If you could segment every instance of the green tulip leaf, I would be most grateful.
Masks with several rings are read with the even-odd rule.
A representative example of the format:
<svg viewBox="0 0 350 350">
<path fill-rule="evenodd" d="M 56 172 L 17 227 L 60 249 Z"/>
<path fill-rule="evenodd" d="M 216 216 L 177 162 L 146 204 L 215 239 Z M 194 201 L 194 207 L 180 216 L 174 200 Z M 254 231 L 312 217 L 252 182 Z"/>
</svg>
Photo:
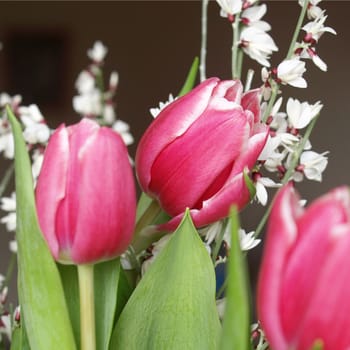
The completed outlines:
<svg viewBox="0 0 350 350">
<path fill-rule="evenodd" d="M 67 305 L 71 323 L 74 336 L 77 348 L 80 349 L 80 312 L 79 289 L 77 266 L 75 265 L 69 265 L 57 264 L 60 274 L 64 290 Z"/>
<path fill-rule="evenodd" d="M 63 289 L 57 267 L 42 236 L 37 219 L 30 162 L 25 143 L 23 139 L 21 127 L 11 110 L 7 107 L 7 112 L 14 136 L 15 148 L 15 172 L 17 223 L 17 230 L 16 234 L 18 245 L 18 281 L 19 299 L 26 327 L 30 348 L 37 350 L 59 350 L 63 349 L 68 350 L 76 349 Z"/>
<path fill-rule="evenodd" d="M 197 57 L 195 57 L 192 64 L 187 76 L 186 80 L 179 93 L 178 92 L 178 97 L 180 97 L 191 91 L 195 84 L 197 74 L 199 65 L 199 58 Z"/>
<path fill-rule="evenodd" d="M 233 208 L 230 213 L 231 229 L 231 248 L 228 263 L 228 284 L 226 294 L 226 302 L 222 335 L 220 345 L 220 350 L 246 350 L 250 349 L 250 325 L 249 292 L 247 280 L 247 272 L 245 260 L 241 251 L 238 232 L 239 228 L 239 222 L 237 210 Z"/>
<path fill-rule="evenodd" d="M 95 306 L 96 328 L 96 341 L 97 349 L 102 350 L 108 350 L 109 346 L 109 343 L 114 325 L 116 311 L 118 302 L 122 305 L 126 303 L 122 293 L 121 300 L 118 301 L 118 288 L 127 288 L 128 284 L 127 280 L 122 280 L 120 277 L 122 270 L 120 263 L 120 258 L 100 263 L 95 265 L 94 277 L 95 293 Z M 119 286 L 120 282 L 125 284 L 123 286 Z"/>
<path fill-rule="evenodd" d="M 112 335 L 110 350 L 122 349 L 135 350 L 163 349 L 176 350 L 197 350 L 216 349 L 221 329 L 215 302 L 215 275 L 213 266 L 209 255 L 195 228 L 187 211 L 180 225 L 139 283 L 122 312 Z"/>
</svg>

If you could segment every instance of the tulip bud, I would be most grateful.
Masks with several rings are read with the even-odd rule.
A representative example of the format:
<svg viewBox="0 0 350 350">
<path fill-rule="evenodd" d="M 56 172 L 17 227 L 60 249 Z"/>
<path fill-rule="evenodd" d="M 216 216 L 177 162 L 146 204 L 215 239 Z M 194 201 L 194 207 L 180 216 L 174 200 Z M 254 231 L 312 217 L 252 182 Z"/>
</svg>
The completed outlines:
<svg viewBox="0 0 350 350">
<path fill-rule="evenodd" d="M 347 330 L 350 326 L 350 285 L 348 280 L 350 260 L 350 197 L 349 188 L 339 187 L 313 202 L 307 209 L 301 207 L 298 196 L 291 185 L 286 185 L 276 196 L 268 225 L 267 238 L 258 287 L 258 317 L 272 349 L 285 350 L 310 350 L 317 343 L 323 345 L 322 350 L 350 349 L 350 334 Z"/>
<path fill-rule="evenodd" d="M 136 203 L 134 181 L 126 147 L 118 134 L 113 131 L 87 119 L 83 119 L 80 123 L 67 127 L 61 125 L 50 138 L 44 157 L 43 165 L 36 188 L 36 201 L 39 223 L 52 254 L 55 259 L 64 263 L 84 264 L 111 259 L 119 255 L 125 251 L 131 240 L 135 221 Z"/>
<path fill-rule="evenodd" d="M 254 90 L 243 94 L 241 81 L 221 81 L 215 77 L 205 81 L 183 97 L 177 99 L 164 108 L 146 131 L 139 144 L 136 155 L 136 171 L 142 190 L 152 197 L 157 199 L 164 210 L 174 218 L 161 229 L 174 229 L 180 221 L 186 208 L 190 208 L 193 221 L 198 228 L 227 216 L 230 206 L 234 204 L 241 208 L 251 199 L 242 172 L 253 167 L 267 140 L 268 128 L 260 123 L 259 90 Z"/>
</svg>

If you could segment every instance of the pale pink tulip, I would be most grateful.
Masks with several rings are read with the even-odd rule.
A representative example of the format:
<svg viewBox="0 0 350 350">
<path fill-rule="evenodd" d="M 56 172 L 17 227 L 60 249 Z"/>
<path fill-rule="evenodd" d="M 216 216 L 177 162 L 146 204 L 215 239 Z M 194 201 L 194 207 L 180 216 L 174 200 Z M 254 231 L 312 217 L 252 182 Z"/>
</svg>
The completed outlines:
<svg viewBox="0 0 350 350">
<path fill-rule="evenodd" d="M 131 240 L 134 226 L 136 205 L 134 180 L 126 148 L 121 138 L 113 131 L 87 119 L 83 119 L 80 123 L 67 127 L 61 125 L 51 137 L 45 153 L 43 165 L 36 188 L 36 200 L 39 222 L 45 238 L 55 259 L 62 262 L 80 264 L 106 260 L 116 257 L 125 251 Z"/>
<path fill-rule="evenodd" d="M 225 217 L 228 213 L 230 206 L 234 204 L 241 208 L 249 201 L 250 197 L 243 175 L 244 168 L 248 170 L 253 167 L 267 140 L 268 128 L 260 122 L 259 91 L 255 90 L 243 94 L 241 81 L 221 81 L 215 77 L 203 82 L 188 94 L 176 100 L 163 109 L 144 134 L 139 144 L 136 155 L 136 168 L 139 181 L 144 192 L 157 199 L 164 210 L 174 218 L 162 229 L 174 229 L 179 222 L 186 208 L 190 207 L 192 219 L 197 227 L 205 225 Z"/>
<path fill-rule="evenodd" d="M 316 341 L 322 342 L 324 350 L 343 350 L 350 349 L 350 285 L 349 281 L 350 251 L 350 195 L 348 187 L 340 187 L 317 199 L 306 210 L 300 205 L 299 198 L 290 184 L 280 190 L 274 202 L 267 230 L 267 239 L 258 286 L 258 315 L 272 350 L 311 350 Z"/>
</svg>

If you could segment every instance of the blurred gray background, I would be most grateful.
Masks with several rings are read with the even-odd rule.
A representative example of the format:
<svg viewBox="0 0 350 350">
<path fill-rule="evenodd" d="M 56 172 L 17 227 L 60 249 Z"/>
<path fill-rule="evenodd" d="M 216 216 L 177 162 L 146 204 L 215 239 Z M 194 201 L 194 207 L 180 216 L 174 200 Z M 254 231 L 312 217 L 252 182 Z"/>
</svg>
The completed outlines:
<svg viewBox="0 0 350 350">
<path fill-rule="evenodd" d="M 72 109 L 72 98 L 76 93 L 74 86 L 75 80 L 79 73 L 89 63 L 86 52 L 96 40 L 101 40 L 109 49 L 105 64 L 106 77 L 113 70 L 117 70 L 121 76 L 117 94 L 117 112 L 119 117 L 129 123 L 136 142 L 130 149 L 131 155 L 135 154 L 137 141 L 152 119 L 148 109 L 166 100 L 170 92 L 176 94 L 181 87 L 193 58 L 200 53 L 200 23 L 201 1 L 60 1 L 42 1 L 38 2 L 0 1 L 0 41 L 4 44 L 0 54 L 0 92 L 23 95 L 24 105 L 37 103 L 53 129 L 62 122 L 69 124 L 80 118 Z M 322 72 L 309 62 L 305 76 L 309 85 L 308 89 L 284 89 L 284 97 L 290 96 L 313 103 L 321 99 L 324 105 L 322 114 L 311 138 L 314 149 L 319 152 L 330 151 L 329 162 L 322 184 L 308 181 L 298 186 L 304 198 L 311 199 L 339 184 L 350 184 L 349 134 L 350 126 L 350 96 L 349 92 L 350 72 L 350 34 L 349 23 L 350 1 L 325 1 L 320 4 L 329 16 L 326 23 L 337 31 L 338 35 L 324 34 L 317 47 L 319 54 L 328 65 L 328 73 Z M 207 76 L 217 76 L 223 79 L 230 79 L 230 63 L 231 29 L 229 23 L 219 16 L 219 8 L 215 1 L 209 3 Z M 277 65 L 285 55 L 293 32 L 300 8 L 296 1 L 268 1 L 268 14 L 263 18 L 272 25 L 271 33 L 280 51 L 272 57 L 272 64 Z M 243 213 L 242 226 L 249 230 L 253 229 L 263 212 L 260 206 L 254 205 Z M 6 272 L 8 257 L 8 241 L 12 236 L 1 228 L 0 274 Z M 250 253 L 252 277 L 255 281 L 260 252 L 258 248 L 255 253 Z M 256 70 L 253 87 L 260 86 L 260 71 Z M 254 62 L 246 58 L 245 67 L 259 68 Z M 8 163 L 2 164 L 2 173 Z"/>
</svg>

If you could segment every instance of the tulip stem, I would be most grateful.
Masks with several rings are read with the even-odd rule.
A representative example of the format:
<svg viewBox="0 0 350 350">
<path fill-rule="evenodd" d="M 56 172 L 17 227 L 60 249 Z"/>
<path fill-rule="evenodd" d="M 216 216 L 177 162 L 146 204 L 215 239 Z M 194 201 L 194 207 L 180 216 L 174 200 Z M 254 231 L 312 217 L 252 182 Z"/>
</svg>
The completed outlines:
<svg viewBox="0 0 350 350">
<path fill-rule="evenodd" d="M 79 290 L 80 296 L 80 328 L 81 346 L 81 350 L 96 350 L 95 326 L 94 293 L 94 265 L 86 264 L 88 265 L 78 265 Z"/>
<path fill-rule="evenodd" d="M 159 204 L 156 200 L 152 200 L 152 201 L 137 222 L 135 228 L 133 242 L 131 244 L 136 255 L 141 251 L 146 248 L 148 244 L 153 243 L 150 241 L 150 237 L 143 237 L 141 234 L 142 230 L 147 226 L 153 223 L 156 217 L 160 214 L 161 210 Z"/>
</svg>

